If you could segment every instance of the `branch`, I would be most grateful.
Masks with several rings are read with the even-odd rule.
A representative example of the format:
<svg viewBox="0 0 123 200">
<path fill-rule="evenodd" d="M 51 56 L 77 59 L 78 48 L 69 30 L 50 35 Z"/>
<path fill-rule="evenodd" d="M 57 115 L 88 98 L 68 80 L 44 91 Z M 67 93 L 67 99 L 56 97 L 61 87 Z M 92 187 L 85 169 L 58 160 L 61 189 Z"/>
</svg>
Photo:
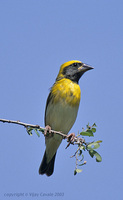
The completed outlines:
<svg viewBox="0 0 123 200">
<path fill-rule="evenodd" d="M 45 128 L 42 127 L 38 125 L 28 124 L 29 123 L 20 122 L 18 119 L 17 121 L 4 119 L 0 119 L 0 122 L 7 123 L 11 123 L 23 126 L 26 128 L 32 127 L 30 128 L 35 129 L 40 129 L 40 130 L 44 135 Z M 51 130 L 51 133 L 53 133 L 61 135 L 62 137 L 66 137 L 66 135 L 62 133 L 57 131 Z"/>
<path fill-rule="evenodd" d="M 81 172 L 82 170 L 77 168 L 77 166 L 82 166 L 86 164 L 86 161 L 83 162 L 84 155 L 83 154 L 84 151 L 87 151 L 92 158 L 95 156 L 97 162 L 101 162 L 102 160 L 101 156 L 94 150 L 98 148 L 99 148 L 101 142 L 102 142 L 101 140 L 94 142 L 95 141 L 87 143 L 83 137 L 84 136 L 94 137 L 94 133 L 96 132 L 96 126 L 95 122 L 92 126 L 87 125 L 87 129 L 86 130 L 82 129 L 82 133 L 81 131 L 76 137 L 75 135 L 73 140 L 72 138 L 72 134 L 68 135 L 65 134 L 61 132 L 53 130 L 47 131 L 47 129 L 42 127 L 38 125 L 28 124 L 29 123 L 20 122 L 18 119 L 17 121 L 4 119 L 0 119 L 0 122 L 7 123 L 11 123 L 15 124 L 20 125 L 26 128 L 28 134 L 31 135 L 32 135 L 32 131 L 34 130 L 38 136 L 40 136 L 39 132 L 41 132 L 46 136 L 50 135 L 51 133 L 51 137 L 53 134 L 57 134 L 61 136 L 62 136 L 63 139 L 67 139 L 68 144 L 66 148 L 68 148 L 70 144 L 77 144 L 78 146 L 78 148 L 74 155 L 70 157 L 75 157 L 76 159 L 76 166 L 74 171 L 74 175 Z M 80 158 L 80 159 L 77 158 L 81 157 Z M 45 133 L 46 131 L 46 135 Z M 80 136 L 82 137 L 79 137 Z"/>
<path fill-rule="evenodd" d="M 0 122 L 7 123 L 12 123 L 24 126 L 25 128 L 31 126 L 29 127 L 36 128 L 41 128 L 44 129 L 38 125 L 34 125 L 25 123 L 24 122 L 20 122 L 20 120 L 14 121 L 16 120 L 14 120 L 0 119 Z"/>
<path fill-rule="evenodd" d="M 0 122 L 7 123 L 11 123 L 15 124 L 20 125 L 26 128 L 28 133 L 29 133 L 31 127 L 31 132 L 34 128 L 35 131 L 35 129 L 43 133 L 44 135 L 45 130 L 46 129 L 38 125 L 29 124 L 27 123 L 21 122 L 18 120 L 16 121 L 14 120 L 0 119 Z M 57 134 L 63 137 L 63 139 L 68 139 L 68 136 L 65 134 L 61 132 L 53 130 L 49 131 L 53 134 Z M 85 142 L 85 140 L 81 138 L 75 137 L 74 140 L 74 144 L 81 144 Z M 69 139 L 68 142 L 70 143 Z"/>
</svg>

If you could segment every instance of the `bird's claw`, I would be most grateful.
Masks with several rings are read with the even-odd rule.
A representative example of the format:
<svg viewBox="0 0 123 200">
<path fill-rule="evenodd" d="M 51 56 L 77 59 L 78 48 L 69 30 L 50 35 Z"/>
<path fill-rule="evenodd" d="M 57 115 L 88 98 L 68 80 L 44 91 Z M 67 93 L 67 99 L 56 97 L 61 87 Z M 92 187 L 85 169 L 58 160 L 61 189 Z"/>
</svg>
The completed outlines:
<svg viewBox="0 0 123 200">
<path fill-rule="evenodd" d="M 75 134 L 74 133 L 70 133 L 67 137 L 68 146 L 67 144 L 66 149 L 68 148 L 70 144 L 74 144 L 75 136 Z"/>
<path fill-rule="evenodd" d="M 74 142 L 75 138 L 75 133 L 71 133 L 67 136 L 68 140 L 69 141 L 72 143 Z"/>
<path fill-rule="evenodd" d="M 47 136 L 47 131 L 50 135 L 51 133 L 51 128 L 48 124 L 45 128 L 44 132 L 44 136 Z"/>
</svg>

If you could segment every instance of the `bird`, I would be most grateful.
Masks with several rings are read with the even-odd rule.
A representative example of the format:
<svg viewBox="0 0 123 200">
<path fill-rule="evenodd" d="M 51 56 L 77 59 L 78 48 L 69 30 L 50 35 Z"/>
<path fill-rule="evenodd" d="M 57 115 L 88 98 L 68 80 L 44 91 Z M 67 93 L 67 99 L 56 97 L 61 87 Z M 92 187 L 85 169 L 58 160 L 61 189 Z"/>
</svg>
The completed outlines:
<svg viewBox="0 0 123 200">
<path fill-rule="evenodd" d="M 51 130 L 59 131 L 67 135 L 72 127 L 76 119 L 80 102 L 81 96 L 81 92 L 79 84 L 79 80 L 86 71 L 93 69 L 94 68 L 90 66 L 77 60 L 71 60 L 61 65 L 59 72 L 56 78 L 55 82 L 51 88 L 46 102 L 45 113 L 45 127 L 46 132 Z M 39 174 L 43 175 L 44 173 L 48 176 L 52 175 L 54 171 L 54 166 L 56 154 L 60 144 L 61 144 L 63 137 L 57 134 L 53 134 L 52 136 L 48 135 L 48 137 L 45 133 L 45 142 L 46 148 L 41 164 L 39 168 Z"/>
</svg>

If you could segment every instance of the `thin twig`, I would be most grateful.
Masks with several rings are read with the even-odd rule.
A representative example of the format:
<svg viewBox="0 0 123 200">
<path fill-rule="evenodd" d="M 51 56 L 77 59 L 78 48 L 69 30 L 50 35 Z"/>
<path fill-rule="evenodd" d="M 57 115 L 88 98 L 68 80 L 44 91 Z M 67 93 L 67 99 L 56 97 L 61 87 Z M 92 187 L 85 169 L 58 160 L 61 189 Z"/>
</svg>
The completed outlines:
<svg viewBox="0 0 123 200">
<path fill-rule="evenodd" d="M 43 133 L 44 135 L 45 128 L 42 127 L 38 125 L 29 124 L 27 123 L 21 122 L 18 120 L 16 121 L 14 120 L 0 119 L 0 122 L 7 123 L 11 123 L 23 126 L 23 127 L 27 128 L 31 127 L 32 128 L 37 129 Z M 51 130 L 51 133 L 54 133 L 59 135 L 63 137 L 63 139 L 67 139 L 69 137 L 67 135 L 61 132 L 53 130 Z M 74 140 L 74 144 L 83 144 L 84 143 L 85 145 L 85 140 L 84 140 L 81 138 L 75 137 Z"/>
<path fill-rule="evenodd" d="M 25 123 L 24 122 L 20 122 L 20 120 L 14 121 L 16 120 L 14 120 L 0 119 L 0 122 L 7 123 L 12 123 L 24 126 L 25 127 L 29 127 L 29 126 L 33 128 L 41 128 L 44 129 L 38 125 L 34 125 Z"/>
<path fill-rule="evenodd" d="M 21 122 L 18 120 L 16 121 L 14 120 L 0 119 L 0 122 L 7 123 L 11 123 L 23 126 L 26 128 L 30 127 L 33 128 L 40 129 L 40 130 L 43 134 L 45 130 L 46 129 L 38 125 L 29 124 L 27 123 Z M 51 133 L 53 133 L 61 135 L 61 136 L 66 138 L 67 136 L 67 135 L 62 133 L 58 131 L 51 130 Z"/>
<path fill-rule="evenodd" d="M 46 129 L 38 125 L 23 123 L 25 122 L 20 122 L 19 120 L 15 121 L 16 120 L 1 119 L 0 118 L 0 122 L 6 123 L 10 123 L 20 125 L 25 127 L 26 128 L 30 127 L 33 128 L 39 129 L 43 134 L 45 130 Z M 51 133 L 54 133 L 62 136 L 64 139 L 68 137 L 67 135 L 58 131 L 51 130 Z M 75 136 L 75 142 L 77 142 L 77 138 Z"/>
</svg>

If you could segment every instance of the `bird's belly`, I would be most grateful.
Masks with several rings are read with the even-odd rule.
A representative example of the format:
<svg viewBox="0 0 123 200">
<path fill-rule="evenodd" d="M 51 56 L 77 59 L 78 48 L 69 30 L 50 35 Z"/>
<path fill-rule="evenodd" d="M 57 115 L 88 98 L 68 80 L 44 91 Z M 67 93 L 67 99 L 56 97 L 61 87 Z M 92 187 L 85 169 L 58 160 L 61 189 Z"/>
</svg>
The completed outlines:
<svg viewBox="0 0 123 200">
<path fill-rule="evenodd" d="M 78 106 L 74 106 L 74 107 L 70 105 L 62 104 L 61 102 L 57 102 L 55 105 L 51 103 L 50 102 L 47 108 L 46 115 L 46 124 L 44 125 L 48 125 L 50 126 L 52 130 L 59 131 L 60 131 L 66 134 L 69 132 L 73 125 L 76 119 L 77 114 L 78 110 Z M 46 148 L 47 157 L 48 163 L 50 160 L 53 156 L 57 150 L 62 140 L 62 137 L 57 134 L 54 134 L 53 137 L 47 137 L 45 138 Z"/>
<path fill-rule="evenodd" d="M 55 106 L 53 103 L 49 103 L 48 108 L 47 106 L 46 119 L 46 124 L 44 125 L 48 125 L 51 126 L 52 130 L 61 131 L 66 134 L 69 132 L 73 125 L 76 119 L 77 114 L 78 110 L 78 105 L 76 106 L 72 106 L 68 104 L 67 104 L 64 102 L 57 102 L 56 104 L 55 102 Z"/>
</svg>

